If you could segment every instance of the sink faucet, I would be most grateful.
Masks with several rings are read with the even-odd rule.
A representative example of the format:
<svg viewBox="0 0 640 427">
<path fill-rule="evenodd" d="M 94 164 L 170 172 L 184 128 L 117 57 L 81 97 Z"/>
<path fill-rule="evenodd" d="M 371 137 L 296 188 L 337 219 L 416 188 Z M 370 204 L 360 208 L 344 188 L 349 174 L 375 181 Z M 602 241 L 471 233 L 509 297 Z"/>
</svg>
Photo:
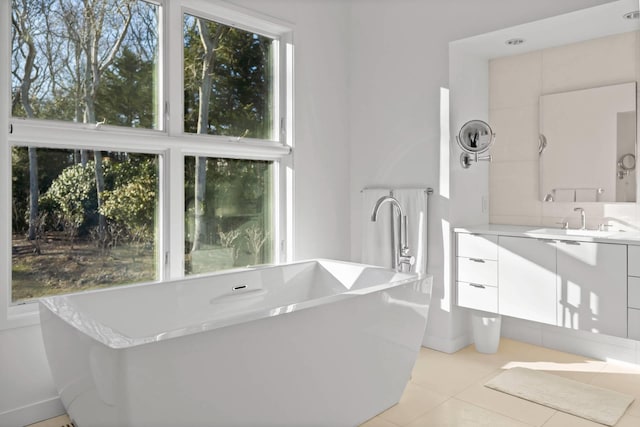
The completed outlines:
<svg viewBox="0 0 640 427">
<path fill-rule="evenodd" d="M 584 209 L 580 207 L 573 208 L 575 212 L 579 212 L 581 216 L 581 225 L 580 230 L 586 230 L 586 215 Z"/>
<path fill-rule="evenodd" d="M 392 267 L 396 269 L 399 272 L 409 272 L 412 266 L 415 262 L 415 257 L 410 255 L 410 250 L 407 243 L 408 239 L 407 217 L 404 213 L 402 208 L 398 200 L 390 196 L 383 196 L 377 200 L 371 215 L 371 221 L 377 221 L 377 217 L 381 206 L 386 203 L 391 203 L 397 216 L 397 229 L 399 230 L 400 236 L 397 247 L 392 241 L 393 249 L 393 254 Z"/>
</svg>

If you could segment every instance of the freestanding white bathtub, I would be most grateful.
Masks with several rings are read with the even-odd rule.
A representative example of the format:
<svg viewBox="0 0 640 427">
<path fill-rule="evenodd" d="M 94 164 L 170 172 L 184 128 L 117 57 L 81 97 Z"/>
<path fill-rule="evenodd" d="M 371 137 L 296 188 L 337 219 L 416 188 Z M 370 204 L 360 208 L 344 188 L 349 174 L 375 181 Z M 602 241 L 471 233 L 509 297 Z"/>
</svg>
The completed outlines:
<svg viewBox="0 0 640 427">
<path fill-rule="evenodd" d="M 139 285 L 40 299 L 40 314 L 46 353 L 63 404 L 78 427 L 105 426 L 113 427 L 306 426 L 355 426 L 397 403 L 405 387 L 421 344 L 430 300 L 431 278 L 364 265 L 324 260 L 317 260 L 270 267 L 247 269 L 156 284 Z"/>
</svg>

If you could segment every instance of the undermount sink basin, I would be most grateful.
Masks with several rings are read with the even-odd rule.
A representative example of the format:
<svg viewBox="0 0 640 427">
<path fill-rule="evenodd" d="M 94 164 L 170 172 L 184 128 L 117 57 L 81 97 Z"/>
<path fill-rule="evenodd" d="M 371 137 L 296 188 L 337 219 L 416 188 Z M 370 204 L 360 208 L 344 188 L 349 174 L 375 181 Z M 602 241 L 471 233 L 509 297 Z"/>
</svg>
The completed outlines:
<svg viewBox="0 0 640 427">
<path fill-rule="evenodd" d="M 589 230 L 571 229 L 547 228 L 541 228 L 537 229 L 531 230 L 532 233 L 536 233 L 556 235 L 561 236 L 576 236 L 599 237 L 605 237 L 610 236 L 618 232 L 612 231 Z"/>
</svg>

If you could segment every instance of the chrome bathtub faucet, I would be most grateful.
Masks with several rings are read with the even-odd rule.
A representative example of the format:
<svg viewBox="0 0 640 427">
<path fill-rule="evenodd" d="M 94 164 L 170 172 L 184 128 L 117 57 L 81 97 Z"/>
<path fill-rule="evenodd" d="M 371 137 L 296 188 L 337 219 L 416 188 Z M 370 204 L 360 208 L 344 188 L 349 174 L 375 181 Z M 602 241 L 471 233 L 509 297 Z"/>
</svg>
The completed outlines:
<svg viewBox="0 0 640 427">
<path fill-rule="evenodd" d="M 380 207 L 385 203 L 391 203 L 394 208 L 393 210 L 397 215 L 397 222 L 400 235 L 400 239 L 398 239 L 398 246 L 395 246 L 393 241 L 392 243 L 393 254 L 392 267 L 399 272 L 410 272 L 412 267 L 415 263 L 415 257 L 410 255 L 410 250 L 408 246 L 408 232 L 407 217 L 404 213 L 402 207 L 398 201 L 398 200 L 391 196 L 383 196 L 377 200 L 371 215 L 371 221 L 376 222 Z"/>
</svg>

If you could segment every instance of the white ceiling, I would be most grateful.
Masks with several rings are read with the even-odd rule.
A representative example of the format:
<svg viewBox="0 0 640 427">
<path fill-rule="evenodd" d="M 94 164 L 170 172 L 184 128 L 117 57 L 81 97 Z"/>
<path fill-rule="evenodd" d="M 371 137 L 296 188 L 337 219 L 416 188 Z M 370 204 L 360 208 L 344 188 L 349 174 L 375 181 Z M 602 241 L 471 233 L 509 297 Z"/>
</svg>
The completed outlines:
<svg viewBox="0 0 640 427">
<path fill-rule="evenodd" d="M 493 58 L 523 53 L 621 33 L 640 30 L 640 19 L 622 19 L 625 13 L 639 10 L 640 0 L 619 0 L 610 3 L 565 14 L 476 36 L 452 42 L 462 52 L 468 53 L 481 58 Z M 524 39 L 525 43 L 515 46 L 506 45 L 506 39 L 519 38 Z"/>
</svg>

